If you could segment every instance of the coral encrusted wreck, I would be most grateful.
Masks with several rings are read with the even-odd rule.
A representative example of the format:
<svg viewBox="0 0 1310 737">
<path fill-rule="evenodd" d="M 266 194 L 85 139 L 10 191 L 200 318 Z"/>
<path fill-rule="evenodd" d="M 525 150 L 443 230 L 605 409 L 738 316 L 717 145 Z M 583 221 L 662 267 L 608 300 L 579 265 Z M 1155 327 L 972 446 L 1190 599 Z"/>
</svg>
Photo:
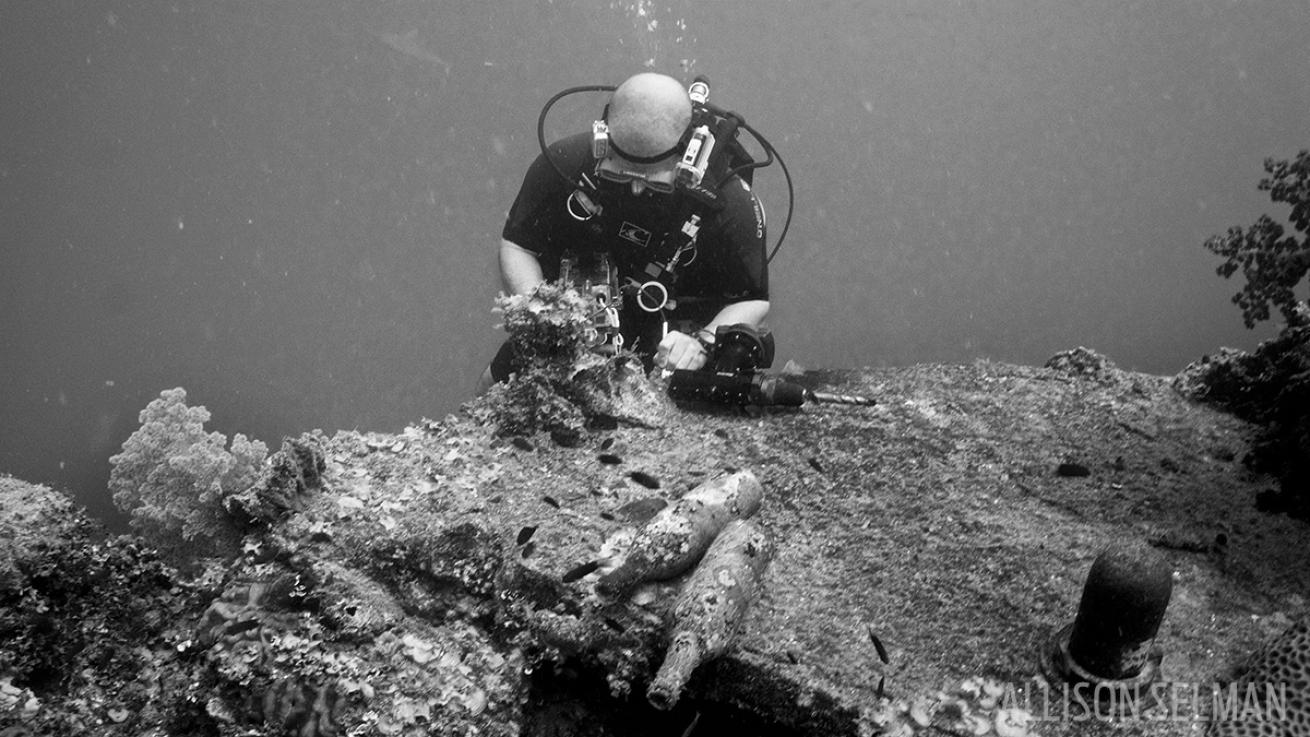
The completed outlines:
<svg viewBox="0 0 1310 737">
<path fill-rule="evenodd" d="M 565 284 L 548 282 L 538 286 L 530 295 L 499 296 L 497 305 L 514 351 L 514 371 L 508 380 L 491 387 L 483 401 L 474 405 L 474 413 L 492 423 L 502 435 L 529 434 L 541 430 L 574 437 L 589 424 L 622 420 L 642 425 L 653 423 L 669 406 L 662 392 L 645 377 L 641 360 L 633 353 L 621 349 L 609 355 L 590 350 L 595 339 L 596 306 L 586 295 Z"/>
</svg>

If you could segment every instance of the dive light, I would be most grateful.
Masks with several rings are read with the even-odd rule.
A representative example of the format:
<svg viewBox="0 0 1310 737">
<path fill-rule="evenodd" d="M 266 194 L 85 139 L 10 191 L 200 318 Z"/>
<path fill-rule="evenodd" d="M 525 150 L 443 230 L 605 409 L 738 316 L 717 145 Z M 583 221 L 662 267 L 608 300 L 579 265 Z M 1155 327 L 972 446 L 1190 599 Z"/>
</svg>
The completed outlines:
<svg viewBox="0 0 1310 737">
<path fill-rule="evenodd" d="M 595 120 L 592 125 L 592 146 L 593 158 L 598 161 L 605 158 L 608 154 L 609 144 L 609 130 L 606 120 Z"/>
<path fill-rule="evenodd" d="M 676 165 L 676 181 L 683 186 L 699 186 L 703 180 L 715 143 L 715 138 L 708 125 L 701 125 L 694 130 L 690 140 L 682 158 Z"/>
</svg>

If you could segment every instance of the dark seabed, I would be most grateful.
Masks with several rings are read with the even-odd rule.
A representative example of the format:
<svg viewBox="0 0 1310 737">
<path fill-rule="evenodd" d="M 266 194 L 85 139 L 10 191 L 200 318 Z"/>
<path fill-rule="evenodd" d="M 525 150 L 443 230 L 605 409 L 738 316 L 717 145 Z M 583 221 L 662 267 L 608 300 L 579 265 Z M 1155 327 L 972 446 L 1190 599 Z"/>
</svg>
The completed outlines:
<svg viewBox="0 0 1310 737">
<path fill-rule="evenodd" d="M 1126 368 L 1168 374 L 1222 345 L 1250 348 L 1273 330 L 1246 331 L 1229 297 L 1240 285 L 1215 276 L 1218 260 L 1200 245 L 1207 236 L 1274 210 L 1255 187 L 1265 156 L 1285 158 L 1310 145 L 1310 73 L 1305 48 L 1310 10 L 1305 0 L 1054 3 L 1031 0 L 855 2 L 387 2 L 110 2 L 9 3 L 0 27 L 0 471 L 70 490 L 95 513 L 114 517 L 105 489 L 109 458 L 136 426 L 136 413 L 162 390 L 180 385 L 215 414 L 209 428 L 266 440 L 315 428 L 391 429 L 456 410 L 498 342 L 491 302 L 499 287 L 493 252 L 502 220 L 535 149 L 535 118 L 547 96 L 569 85 L 616 82 L 648 66 L 681 77 L 710 76 L 717 104 L 738 110 L 782 151 L 796 178 L 797 208 L 791 234 L 772 266 L 778 363 L 839 367 L 992 359 L 1033 365 L 1077 344 L 1093 347 Z M 585 129 L 603 101 L 572 98 L 555 110 L 549 136 Z M 786 208 L 777 168 L 759 180 L 777 234 Z"/>
</svg>

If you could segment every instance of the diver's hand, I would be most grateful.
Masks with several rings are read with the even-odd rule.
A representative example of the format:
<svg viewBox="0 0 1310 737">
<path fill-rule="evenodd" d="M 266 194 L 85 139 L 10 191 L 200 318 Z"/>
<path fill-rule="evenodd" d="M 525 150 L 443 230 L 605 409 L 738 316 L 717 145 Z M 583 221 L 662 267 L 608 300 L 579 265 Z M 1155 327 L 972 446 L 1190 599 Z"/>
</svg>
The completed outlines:
<svg viewBox="0 0 1310 737">
<path fill-rule="evenodd" d="M 670 331 L 659 345 L 654 360 L 656 365 L 666 370 L 676 370 L 680 369 L 695 370 L 705 365 L 707 357 L 704 347 L 693 337 L 678 331 Z"/>
</svg>

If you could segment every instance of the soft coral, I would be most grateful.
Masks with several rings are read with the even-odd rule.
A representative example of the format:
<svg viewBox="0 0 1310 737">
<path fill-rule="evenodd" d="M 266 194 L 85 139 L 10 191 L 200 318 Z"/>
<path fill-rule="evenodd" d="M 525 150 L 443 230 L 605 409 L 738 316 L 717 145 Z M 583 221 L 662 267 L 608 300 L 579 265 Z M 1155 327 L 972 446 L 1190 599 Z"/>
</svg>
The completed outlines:
<svg viewBox="0 0 1310 737">
<path fill-rule="evenodd" d="M 236 433 L 228 450 L 223 433 L 203 431 L 210 414 L 204 406 L 188 407 L 184 388 L 165 390 L 140 413 L 141 426 L 123 445 L 122 452 L 110 458 L 112 469 L 109 484 L 116 506 L 132 513 L 132 526 L 163 551 L 183 554 L 187 560 L 199 555 L 226 555 L 238 550 L 240 531 L 223 506 L 224 499 L 244 490 L 256 482 L 268 448 L 261 442 Z"/>
</svg>

